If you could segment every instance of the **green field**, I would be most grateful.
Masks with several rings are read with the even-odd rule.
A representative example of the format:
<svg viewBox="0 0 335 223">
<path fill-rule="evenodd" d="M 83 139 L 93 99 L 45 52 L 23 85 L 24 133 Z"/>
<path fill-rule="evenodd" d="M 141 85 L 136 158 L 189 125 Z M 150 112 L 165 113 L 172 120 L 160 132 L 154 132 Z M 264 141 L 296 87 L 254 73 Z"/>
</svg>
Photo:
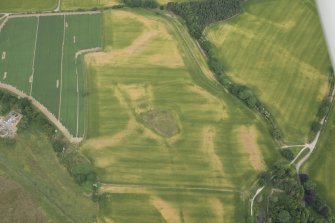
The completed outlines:
<svg viewBox="0 0 335 223">
<path fill-rule="evenodd" d="M 58 3 L 58 0 L 1 0 L 0 3 L 0 12 L 9 12 L 28 11 L 34 11 L 47 10 L 51 10 L 56 8 Z"/>
<path fill-rule="evenodd" d="M 25 92 L 27 94 L 29 94 L 30 88 L 29 79 L 32 74 L 32 66 L 34 55 L 34 49 L 36 34 L 37 22 L 37 18 L 33 17 L 29 18 L 18 18 L 10 19 L 1 32 L 0 37 L 0 56 L 5 56 L 0 59 L 0 81 L 10 84 Z M 20 66 L 16 65 L 19 61 Z"/>
<path fill-rule="evenodd" d="M 78 55 L 76 60 L 76 53 L 81 50 L 95 48 L 101 46 L 101 18 L 100 14 L 83 14 L 81 15 L 43 16 L 35 17 L 11 18 L 1 31 L 0 40 L 0 54 L 5 56 L 0 62 L 0 70 L 1 82 L 7 83 L 32 96 L 40 102 L 57 118 L 62 122 L 72 135 L 82 137 L 85 131 L 84 120 L 85 109 L 84 108 L 84 96 L 85 98 L 84 79 L 82 69 L 82 56 Z"/>
<path fill-rule="evenodd" d="M 335 192 L 334 190 L 335 180 L 333 176 L 334 161 L 335 151 L 335 137 L 334 139 L 335 131 L 335 112 L 332 108 L 332 113 L 328 119 L 327 123 L 326 128 L 315 151 L 304 167 L 302 172 L 308 173 L 314 181 L 315 180 L 318 184 L 318 190 L 322 196 L 329 203 L 333 210 L 335 207 Z"/>
<path fill-rule="evenodd" d="M 1 187 L 0 218 L 2 223 L 23 222 L 28 223 L 61 222 L 66 222 L 90 223 L 94 221 L 96 212 L 96 206 L 89 198 L 84 196 L 82 190 L 73 180 L 69 175 L 67 171 L 59 162 L 47 136 L 40 130 L 41 126 L 34 124 L 29 131 L 22 132 L 17 136 L 15 145 L 9 145 L 1 141 L 0 144 L 0 183 Z"/>
<path fill-rule="evenodd" d="M 187 191 L 180 192 L 172 191 L 150 191 L 150 193 L 115 193 L 105 195 L 101 203 L 102 208 L 99 213 L 104 216 L 107 223 L 111 219 L 115 222 L 142 222 L 149 223 L 166 222 L 170 223 L 187 222 L 197 223 L 232 222 L 245 222 L 244 216 L 241 213 L 245 212 L 244 205 L 241 201 L 240 197 L 236 194 L 230 193 L 213 193 L 201 192 L 201 194 Z"/>
<path fill-rule="evenodd" d="M 213 188 L 228 188 L 238 191 L 247 189 L 260 171 L 278 155 L 267 131 L 258 118 L 243 105 L 223 91 L 214 80 L 207 78 L 201 71 L 206 66 L 204 60 L 194 60 L 202 57 L 190 37 L 177 20 L 170 21 L 162 16 L 157 16 L 148 11 L 134 11 L 121 10 L 104 13 L 104 33 L 105 51 L 86 56 L 89 92 L 88 138 L 82 147 L 86 154 L 93 159 L 97 168 L 100 181 L 104 183 L 139 185 L 164 186 L 174 188 L 196 187 Z M 136 192 L 134 197 L 123 194 L 111 194 L 111 203 L 103 204 L 103 214 L 117 222 L 128 222 L 134 220 L 128 214 L 133 211 L 142 216 L 142 222 L 152 222 L 161 219 L 157 207 L 153 207 L 149 201 L 152 196 L 159 196 L 163 201 L 174 205 L 177 212 L 183 212 L 183 202 L 179 199 L 184 199 L 187 218 L 186 222 L 213 222 L 213 212 L 218 212 L 206 202 L 200 202 L 201 198 L 210 200 L 204 191 L 199 191 L 188 197 L 180 196 L 186 192 L 174 191 L 156 192 L 145 195 Z M 228 198 L 218 198 L 221 202 L 226 222 L 239 222 L 235 215 L 239 207 L 233 207 L 230 198 L 237 202 L 242 202 L 238 193 L 237 198 L 228 193 Z M 135 209 L 128 212 L 123 205 L 109 212 L 109 207 L 119 200 L 124 205 L 128 204 Z M 164 194 L 175 193 L 170 198 Z"/>
<path fill-rule="evenodd" d="M 274 116 L 284 133 L 285 140 L 291 143 L 301 143 L 305 141 L 321 100 L 325 97 L 329 89 L 328 80 L 330 63 L 319 20 L 315 7 L 310 1 L 299 0 L 295 1 L 285 0 L 277 1 L 251 0 L 243 5 L 243 13 L 239 16 L 228 21 L 220 22 L 209 27 L 205 32 L 208 38 L 216 47 L 216 53 L 225 66 L 226 74 L 236 82 L 251 87 L 265 104 Z"/>
</svg>

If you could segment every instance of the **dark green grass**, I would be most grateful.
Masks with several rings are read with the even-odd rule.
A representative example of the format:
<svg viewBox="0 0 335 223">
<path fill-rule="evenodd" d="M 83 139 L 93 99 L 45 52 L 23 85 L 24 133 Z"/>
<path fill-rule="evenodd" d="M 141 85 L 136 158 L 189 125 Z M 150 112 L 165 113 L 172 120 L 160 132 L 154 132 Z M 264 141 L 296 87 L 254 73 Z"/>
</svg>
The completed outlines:
<svg viewBox="0 0 335 223">
<path fill-rule="evenodd" d="M 27 11 L 31 11 L 50 10 L 55 9 L 58 3 L 58 0 L 1 0 L 0 3 L 0 12 L 12 12 Z"/>
<path fill-rule="evenodd" d="M 84 133 L 84 113 L 85 115 L 84 99 L 85 93 L 83 87 L 84 83 L 83 81 L 84 77 L 82 61 L 83 57 L 79 57 L 75 60 L 75 55 L 79 50 L 100 47 L 101 31 L 100 27 L 101 21 L 100 14 L 96 14 L 92 15 L 84 15 L 66 16 L 66 21 L 69 27 L 66 29 L 64 53 L 63 74 L 62 99 L 61 112 L 60 116 L 62 121 L 72 134 L 81 137 Z M 77 73 L 78 75 L 79 102 L 77 100 Z M 79 103 L 79 114 L 77 112 L 77 103 Z M 77 130 L 77 114 L 78 118 L 78 133 Z"/>
<path fill-rule="evenodd" d="M 30 91 L 30 87 L 29 78 L 32 74 L 33 53 L 35 45 L 37 22 L 37 18 L 34 17 L 30 18 L 18 18 L 10 19 L 4 27 L 0 35 L 0 81 L 6 83 L 10 84 L 25 92 L 28 95 Z M 1 60 L 2 52 L 6 52 L 6 56 L 5 60 Z M 4 80 L 4 73 L 7 72 L 7 76 Z"/>
<path fill-rule="evenodd" d="M 28 131 L 19 133 L 16 139 L 16 143 L 13 147 L 0 141 L 0 174 L 16 181 L 19 184 L 29 193 L 37 205 L 47 216 L 53 222 L 76 222 L 80 223 L 89 222 L 93 222 L 96 211 L 96 207 L 89 197 L 84 197 L 82 189 L 77 185 L 64 167 L 59 162 L 47 136 L 40 130 L 41 126 L 33 124 Z M 15 199 L 15 195 L 11 198 Z"/>
<path fill-rule="evenodd" d="M 59 113 L 60 91 L 61 78 L 62 48 L 63 38 L 64 16 L 47 16 L 45 17 L 40 17 L 38 39 L 36 52 L 34 81 L 33 85 L 32 96 L 40 102 L 52 113 L 58 118 Z M 57 89 L 57 79 L 59 82 L 59 86 Z"/>
</svg>

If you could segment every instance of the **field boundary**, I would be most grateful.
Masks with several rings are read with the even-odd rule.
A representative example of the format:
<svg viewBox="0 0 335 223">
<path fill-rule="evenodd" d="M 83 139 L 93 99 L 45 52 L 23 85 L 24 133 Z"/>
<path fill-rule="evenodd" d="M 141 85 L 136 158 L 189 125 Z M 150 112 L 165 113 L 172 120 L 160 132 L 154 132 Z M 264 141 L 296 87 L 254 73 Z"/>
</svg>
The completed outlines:
<svg viewBox="0 0 335 223">
<path fill-rule="evenodd" d="M 60 79 L 60 90 L 59 103 L 58 120 L 62 119 L 61 118 L 61 111 L 62 97 L 62 93 L 63 77 L 63 68 L 64 52 L 65 39 L 66 33 L 66 15 L 64 15 L 63 18 L 63 34 L 62 49 L 61 62 Z"/>
<path fill-rule="evenodd" d="M 85 49 L 77 51 L 75 55 L 76 74 L 77 80 L 77 112 L 76 129 L 76 137 L 78 137 L 79 127 L 79 116 L 80 98 L 79 83 L 79 79 L 78 66 L 77 61 L 78 63 L 78 57 L 82 56 L 83 55 L 88 53 L 92 53 L 97 52 L 102 50 L 102 48 L 101 47 L 97 47 L 95 48 Z M 84 128 L 84 133 L 85 131 L 85 126 Z M 85 86 L 82 87 L 86 88 Z M 82 74 L 83 76 L 85 75 L 83 74 Z M 85 79 L 84 76 L 83 78 Z"/>
<path fill-rule="evenodd" d="M 35 41 L 34 52 L 33 57 L 32 70 L 32 74 L 29 80 L 30 84 L 30 96 L 32 95 L 33 83 L 34 76 L 35 70 L 35 61 L 36 55 L 37 43 L 39 28 L 39 17 L 37 17 L 37 25 L 36 34 Z"/>
<path fill-rule="evenodd" d="M 0 82 L 0 89 L 2 89 L 10 92 L 22 98 L 27 98 L 31 101 L 33 105 L 45 115 L 49 121 L 51 121 L 58 130 L 62 132 L 67 139 L 72 143 L 80 143 L 82 140 L 82 138 L 72 136 L 68 130 L 52 113 L 43 105 L 34 98 L 30 96 L 29 96 L 25 93 L 23 91 L 19 90 L 11 85 L 6 84 Z"/>
</svg>

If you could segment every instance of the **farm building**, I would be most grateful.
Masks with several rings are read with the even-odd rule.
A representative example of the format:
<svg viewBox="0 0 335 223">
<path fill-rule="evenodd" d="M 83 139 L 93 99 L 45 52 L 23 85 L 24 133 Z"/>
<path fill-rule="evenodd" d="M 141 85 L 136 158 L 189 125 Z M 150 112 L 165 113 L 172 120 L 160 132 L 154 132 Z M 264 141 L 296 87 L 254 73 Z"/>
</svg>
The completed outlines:
<svg viewBox="0 0 335 223">
<path fill-rule="evenodd" d="M 11 138 L 15 137 L 17 130 L 17 126 L 20 121 L 22 117 L 22 115 L 14 111 L 11 111 L 8 115 L 4 117 L 0 117 L 0 137 L 3 138 Z"/>
</svg>

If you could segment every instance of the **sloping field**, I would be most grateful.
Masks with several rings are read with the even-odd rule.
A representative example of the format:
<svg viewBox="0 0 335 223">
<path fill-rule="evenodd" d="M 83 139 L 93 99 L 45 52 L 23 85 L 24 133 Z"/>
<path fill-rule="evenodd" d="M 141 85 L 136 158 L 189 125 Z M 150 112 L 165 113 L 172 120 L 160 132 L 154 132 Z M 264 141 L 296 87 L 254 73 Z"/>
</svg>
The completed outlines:
<svg viewBox="0 0 335 223">
<path fill-rule="evenodd" d="M 206 30 L 206 34 L 210 41 L 215 44 L 217 54 L 226 66 L 226 73 L 236 82 L 250 86 L 267 106 L 277 120 L 279 126 L 284 132 L 286 141 L 298 143 L 304 140 L 308 134 L 310 125 L 321 101 L 326 95 L 329 89 L 328 80 L 330 63 L 318 16 L 314 5 L 309 1 L 300 0 L 296 1 L 285 0 L 277 1 L 252 0 L 244 4 L 244 12 L 239 16 L 228 21 L 217 23 Z"/>
<path fill-rule="evenodd" d="M 98 48 L 101 44 L 101 21 L 100 14 L 95 13 L 93 14 L 69 15 L 41 16 L 14 18 L 9 19 L 1 32 L 0 39 L 0 53 L 2 57 L 0 61 L 0 81 L 11 85 L 27 94 L 32 96 L 45 106 L 53 115 L 61 121 L 73 136 L 83 137 L 84 131 L 84 115 L 85 111 L 84 106 L 84 80 L 81 65 L 81 56 L 87 49 Z"/>
<path fill-rule="evenodd" d="M 59 0 L 1 0 L 0 3 L 0 12 L 9 12 L 26 11 L 30 11 L 47 10 L 51 10 L 56 8 L 58 1 Z"/>
<path fill-rule="evenodd" d="M 60 163 L 50 143 L 47 135 L 41 130 L 41 126 L 33 125 L 29 131 L 22 132 L 17 136 L 15 145 L 9 145 L 2 141 L 0 143 L 0 187 L 1 185 L 0 194 L 0 217 L 2 223 L 10 223 L 17 222 L 34 223 L 57 222 L 72 223 L 74 222 L 87 223 L 95 222 L 96 206 L 89 198 L 84 196 L 82 190 L 73 180 L 69 175 L 66 169 Z"/>
<path fill-rule="evenodd" d="M 303 172 L 310 174 L 311 178 L 318 183 L 318 190 L 321 194 L 323 198 L 327 198 L 327 202 L 330 204 L 331 208 L 335 208 L 335 193 L 334 189 L 335 181 L 333 173 L 335 166 L 334 162 L 335 150 L 335 137 L 334 139 L 335 131 L 335 114 L 333 108 L 332 113 L 327 122 L 326 128 L 321 138 L 320 137 L 320 142 L 317 148 L 303 168 Z"/>
<path fill-rule="evenodd" d="M 142 218 L 142 222 L 157 222 L 166 215 L 158 212 L 159 207 L 171 202 L 178 219 L 183 211 L 183 201 L 177 199 L 186 191 L 174 191 L 174 188 L 225 188 L 238 191 L 247 187 L 255 178 L 258 172 L 264 169 L 271 156 L 275 156 L 274 146 L 266 130 L 255 116 L 236 100 L 232 98 L 211 80 L 203 75 L 191 52 L 200 55 L 199 51 L 194 52 L 187 48 L 191 40 L 186 32 L 177 30 L 178 25 L 146 11 L 132 11 L 121 10 L 104 13 L 104 32 L 105 52 L 86 55 L 89 90 L 89 125 L 88 140 L 83 144 L 83 149 L 95 162 L 101 182 L 126 185 L 154 186 L 171 188 L 165 193 L 175 194 L 169 198 L 159 191 L 142 196 L 140 191 L 130 196 L 126 194 L 112 195 L 111 203 L 102 205 L 114 207 L 110 214 L 110 207 L 103 208 L 105 217 L 120 222 L 137 222 L 129 215 L 132 211 Z M 180 222 L 212 222 L 217 210 L 207 202 L 192 203 L 211 196 L 198 190 L 192 196 L 185 198 L 185 220 Z M 232 220 L 237 209 L 232 208 L 231 203 L 222 198 L 223 209 L 227 208 L 227 222 L 241 222 Z M 152 204 L 150 199 L 158 195 L 158 203 Z M 237 203 L 241 201 L 237 191 Z M 127 211 L 129 203 L 133 210 Z M 115 208 L 118 201 L 122 204 Z M 175 222 L 173 219 L 166 222 Z M 136 24 L 136 29 L 132 31 Z"/>
</svg>

